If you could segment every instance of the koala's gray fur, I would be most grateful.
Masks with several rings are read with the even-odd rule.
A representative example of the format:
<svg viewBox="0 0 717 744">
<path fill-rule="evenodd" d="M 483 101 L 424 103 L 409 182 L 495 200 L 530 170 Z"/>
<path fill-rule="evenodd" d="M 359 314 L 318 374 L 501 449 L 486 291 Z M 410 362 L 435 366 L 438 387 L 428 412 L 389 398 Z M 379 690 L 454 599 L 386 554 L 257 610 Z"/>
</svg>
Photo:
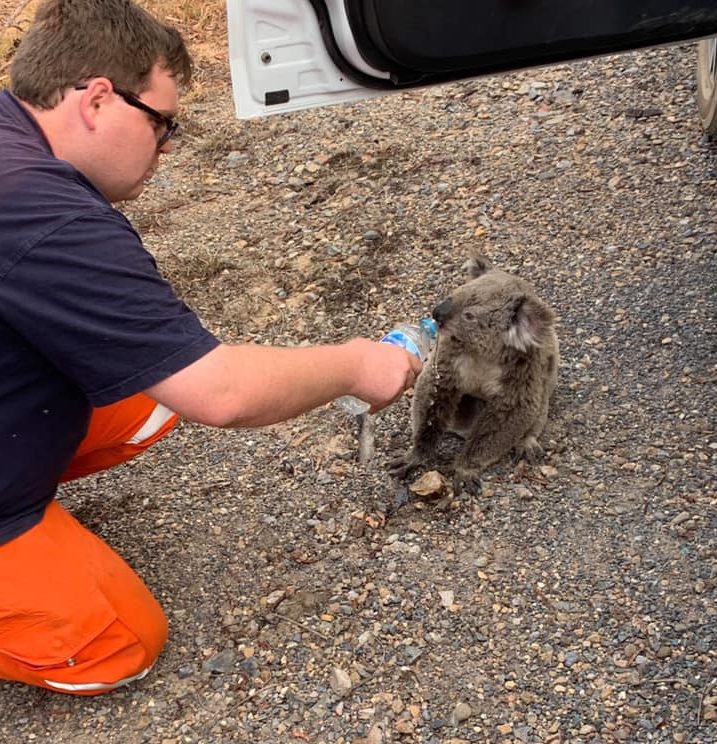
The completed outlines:
<svg viewBox="0 0 717 744">
<path fill-rule="evenodd" d="M 439 327 L 437 342 L 417 381 L 412 408 L 413 447 L 409 452 L 389 465 L 394 474 L 402 477 L 433 460 L 442 433 L 452 431 L 464 438 L 464 445 L 455 462 L 454 490 L 480 488 L 480 473 L 512 450 L 533 462 L 543 452 L 537 440 L 547 422 L 549 397 L 556 386 L 559 357 L 554 314 L 525 280 L 495 269 L 483 256 L 468 261 L 470 279 L 434 309 L 433 316 Z"/>
</svg>

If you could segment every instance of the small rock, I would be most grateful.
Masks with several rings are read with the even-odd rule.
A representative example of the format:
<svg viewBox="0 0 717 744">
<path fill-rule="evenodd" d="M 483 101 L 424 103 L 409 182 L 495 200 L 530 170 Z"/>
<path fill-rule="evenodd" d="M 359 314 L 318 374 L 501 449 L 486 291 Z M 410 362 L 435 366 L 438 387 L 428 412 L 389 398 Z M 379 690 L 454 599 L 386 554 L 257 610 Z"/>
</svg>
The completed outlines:
<svg viewBox="0 0 717 744">
<path fill-rule="evenodd" d="M 329 684 L 334 693 L 341 697 L 345 696 L 352 690 L 352 682 L 350 676 L 343 670 L 335 666 L 329 676 Z"/>
<path fill-rule="evenodd" d="M 415 726 L 414 722 L 408 719 L 401 719 L 395 723 L 395 727 L 396 731 L 400 734 L 413 734 L 415 730 Z"/>
<path fill-rule="evenodd" d="M 240 151 L 232 151 L 225 157 L 225 163 L 227 167 L 234 168 L 238 167 L 243 164 L 247 162 L 249 158 L 248 154 Z"/>
<path fill-rule="evenodd" d="M 203 665 L 203 671 L 215 674 L 220 674 L 233 672 L 236 655 L 234 649 L 227 649 L 207 660 Z"/>
<path fill-rule="evenodd" d="M 255 657 L 249 657 L 240 662 L 239 667 L 248 677 L 253 678 L 257 676 L 259 669 L 259 665 Z"/>
<path fill-rule="evenodd" d="M 518 498 L 525 500 L 533 500 L 534 496 L 533 492 L 525 486 L 515 486 L 515 493 Z"/>
<path fill-rule="evenodd" d="M 362 738 L 352 740 L 352 744 L 381 744 L 384 740 L 383 733 L 383 729 L 380 724 L 376 723 L 371 728 L 366 736 Z"/>
<path fill-rule="evenodd" d="M 441 599 L 441 605 L 446 608 L 449 608 L 454 605 L 454 592 L 449 590 L 447 591 L 440 591 L 439 595 Z"/>
<path fill-rule="evenodd" d="M 672 519 L 670 523 L 670 527 L 675 527 L 690 519 L 691 515 L 688 511 L 683 511 Z"/>
<path fill-rule="evenodd" d="M 447 483 L 444 477 L 437 471 L 429 471 L 425 473 L 409 487 L 410 491 L 420 496 L 436 496 L 442 494 L 446 488 Z"/>
<path fill-rule="evenodd" d="M 456 726 L 469 718 L 473 713 L 472 708 L 466 702 L 459 702 L 454 709 L 451 717 L 452 725 Z"/>
<path fill-rule="evenodd" d="M 362 512 L 358 512 L 351 515 L 349 519 L 348 530 L 349 535 L 353 537 L 362 537 L 364 534 L 366 529 L 365 514 Z"/>
<path fill-rule="evenodd" d="M 423 654 L 423 650 L 413 645 L 409 645 L 404 648 L 403 651 L 408 663 L 410 664 L 416 661 Z"/>
<path fill-rule="evenodd" d="M 276 590 L 273 592 L 271 592 L 268 596 L 264 597 L 261 603 L 271 610 L 274 610 L 281 602 L 285 598 L 286 594 L 286 590 Z"/>
</svg>

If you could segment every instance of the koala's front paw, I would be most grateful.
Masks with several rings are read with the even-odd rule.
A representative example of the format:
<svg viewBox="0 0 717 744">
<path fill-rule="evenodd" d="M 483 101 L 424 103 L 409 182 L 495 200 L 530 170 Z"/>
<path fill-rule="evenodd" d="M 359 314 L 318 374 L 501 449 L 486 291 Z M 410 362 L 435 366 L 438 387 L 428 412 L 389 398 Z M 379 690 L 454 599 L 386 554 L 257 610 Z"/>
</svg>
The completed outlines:
<svg viewBox="0 0 717 744">
<path fill-rule="evenodd" d="M 543 449 L 534 436 L 527 436 L 516 449 L 515 454 L 515 462 L 517 462 L 521 459 L 525 459 L 529 463 L 533 465 L 537 464 L 542 458 L 544 453 Z"/>
<path fill-rule="evenodd" d="M 457 468 L 454 474 L 453 481 L 453 491 L 457 497 L 461 492 L 465 492 L 471 495 L 478 495 L 482 492 L 481 470 L 473 468 Z"/>
<path fill-rule="evenodd" d="M 388 461 L 387 468 L 391 475 L 399 479 L 404 479 L 418 468 L 421 464 L 421 460 L 414 451 L 410 451 L 405 454 Z"/>
</svg>

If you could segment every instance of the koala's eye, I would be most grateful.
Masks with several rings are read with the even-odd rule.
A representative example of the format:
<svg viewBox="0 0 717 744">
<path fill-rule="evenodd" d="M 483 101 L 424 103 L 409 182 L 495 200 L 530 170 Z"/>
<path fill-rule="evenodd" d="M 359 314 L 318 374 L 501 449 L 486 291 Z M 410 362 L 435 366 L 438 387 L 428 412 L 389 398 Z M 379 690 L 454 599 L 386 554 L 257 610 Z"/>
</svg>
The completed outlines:
<svg viewBox="0 0 717 744">
<path fill-rule="evenodd" d="M 465 321 L 471 322 L 475 320 L 476 318 L 476 314 L 471 310 L 464 310 L 462 314 Z"/>
</svg>

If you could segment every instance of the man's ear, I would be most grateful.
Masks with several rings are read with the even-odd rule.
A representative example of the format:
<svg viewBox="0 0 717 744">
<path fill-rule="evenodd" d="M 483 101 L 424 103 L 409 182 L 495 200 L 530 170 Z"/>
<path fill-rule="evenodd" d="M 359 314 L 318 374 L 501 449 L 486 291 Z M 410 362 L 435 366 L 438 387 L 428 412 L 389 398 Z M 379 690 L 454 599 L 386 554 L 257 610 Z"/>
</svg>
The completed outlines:
<svg viewBox="0 0 717 744">
<path fill-rule="evenodd" d="M 511 315 L 506 335 L 506 344 L 524 353 L 534 348 L 539 348 L 548 340 L 551 329 L 555 321 L 555 317 L 551 309 L 537 298 L 526 295 L 517 295 L 512 299 L 511 308 Z"/>
<path fill-rule="evenodd" d="M 86 90 L 81 91 L 79 107 L 80 115 L 84 123 L 90 130 L 95 131 L 97 124 L 97 118 L 102 106 L 108 102 L 113 90 L 111 82 L 106 78 L 99 77 L 91 80 Z"/>
</svg>

